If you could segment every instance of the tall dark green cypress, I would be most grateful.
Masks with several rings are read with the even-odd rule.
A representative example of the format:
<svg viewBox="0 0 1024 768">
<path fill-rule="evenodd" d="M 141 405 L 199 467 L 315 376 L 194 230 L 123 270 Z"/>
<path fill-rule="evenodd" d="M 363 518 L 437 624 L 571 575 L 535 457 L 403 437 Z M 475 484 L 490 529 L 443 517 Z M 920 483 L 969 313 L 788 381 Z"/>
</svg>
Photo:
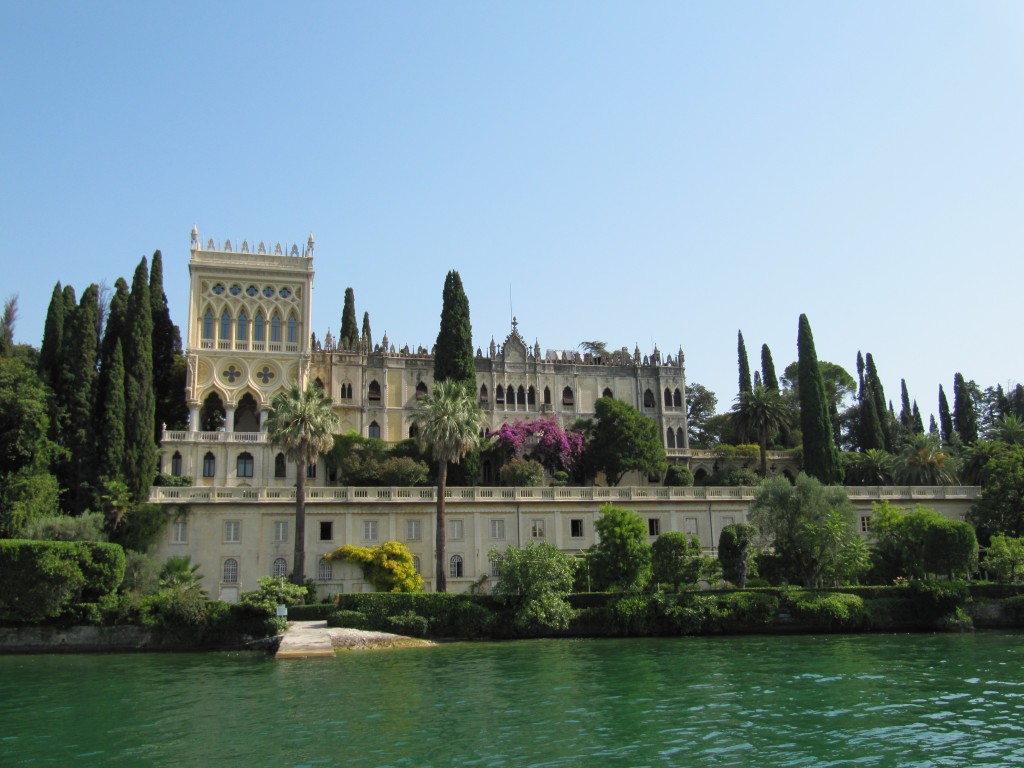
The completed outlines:
<svg viewBox="0 0 1024 768">
<path fill-rule="evenodd" d="M 155 405 L 153 386 L 153 358 L 152 349 L 153 327 L 152 312 L 149 292 L 147 259 L 143 257 L 135 272 L 128 304 L 128 342 L 124 348 L 126 413 L 125 422 L 125 482 L 136 501 L 146 501 L 156 473 L 157 451 L 154 439 Z"/>
<path fill-rule="evenodd" d="M 99 291 L 97 285 L 92 284 L 83 292 L 81 300 L 70 325 L 71 333 L 64 336 L 72 342 L 65 348 L 64 365 L 65 399 L 69 429 L 67 445 L 70 452 L 70 471 L 67 475 L 67 508 L 76 514 L 85 511 L 91 504 L 96 483 L 96 437 L 94 429 L 94 403 L 96 391 L 98 349 L 99 345 L 97 330 L 99 311 Z"/>
<path fill-rule="evenodd" d="M 924 425 L 921 412 L 915 399 L 912 406 L 912 430 L 914 434 L 924 434 Z"/>
<path fill-rule="evenodd" d="M 372 335 L 370 325 L 369 313 L 364 311 L 360 341 L 362 346 L 367 352 L 372 351 Z"/>
<path fill-rule="evenodd" d="M 913 416 L 911 404 L 905 379 L 901 379 L 901 408 L 899 416 L 900 425 L 907 433 L 911 432 L 913 427 Z"/>
<path fill-rule="evenodd" d="M 872 354 L 867 352 L 865 364 L 865 382 L 873 397 L 875 410 L 880 424 L 884 442 L 882 448 L 891 452 L 893 448 L 893 438 L 890 419 L 883 388 Z"/>
<path fill-rule="evenodd" d="M 120 339 L 115 339 L 113 352 L 104 360 L 100 378 L 104 383 L 104 400 L 98 403 L 97 433 L 100 437 L 97 441 L 97 473 L 100 479 L 122 479 L 125 465 L 125 429 L 126 423 L 125 372 L 122 343 Z"/>
<path fill-rule="evenodd" d="M 154 393 L 156 408 L 154 427 L 156 436 L 160 439 L 162 425 L 167 424 L 174 428 L 180 428 L 187 422 L 188 411 L 184 393 L 184 382 L 176 374 L 178 360 L 182 355 L 180 331 L 172 321 L 163 284 L 162 255 L 160 250 L 155 250 L 150 271 L 149 287 L 153 326 L 152 346 Z"/>
<path fill-rule="evenodd" d="M 771 352 L 767 344 L 763 344 L 761 350 L 761 364 L 763 385 L 765 389 L 778 391 L 780 387 L 776 373 Z"/>
<path fill-rule="evenodd" d="M 45 321 L 43 337 L 40 350 L 39 371 L 42 379 L 52 388 L 59 377 L 64 321 L 64 309 L 63 290 L 59 280 L 54 286 Z"/>
<path fill-rule="evenodd" d="M 738 355 L 738 391 L 740 399 L 746 393 L 752 392 L 751 377 L 749 363 L 742 332 L 738 330 L 737 357 Z"/>
<path fill-rule="evenodd" d="M 839 453 L 834 442 L 827 398 L 823 379 L 817 359 L 813 337 L 807 315 L 801 314 L 799 319 L 798 342 L 798 380 L 803 442 L 803 463 L 805 472 L 825 484 L 836 484 L 842 481 L 843 472 Z"/>
<path fill-rule="evenodd" d="M 343 311 L 341 321 L 341 327 L 338 344 L 341 348 L 347 350 L 353 350 L 357 348 L 359 340 L 359 336 L 354 301 L 354 293 L 352 287 L 345 288 Z"/>
<path fill-rule="evenodd" d="M 434 382 L 450 380 L 465 382 L 473 392 L 476 387 L 476 373 L 472 342 L 469 302 L 464 291 L 461 279 L 457 271 L 452 270 L 447 273 L 443 291 L 443 302 L 440 321 L 440 327 L 434 352 Z"/>
<path fill-rule="evenodd" d="M 978 441 L 978 423 L 974 400 L 970 387 L 961 373 L 957 372 L 954 377 L 954 388 L 953 425 L 963 445 L 970 445 Z"/>
<path fill-rule="evenodd" d="M 861 452 L 872 449 L 885 450 L 885 437 L 879 415 L 876 409 L 874 398 L 869 388 L 863 387 L 860 398 L 858 441 Z"/>
<path fill-rule="evenodd" d="M 953 432 L 953 423 L 950 409 L 946 395 L 940 383 L 939 392 L 939 421 L 941 438 L 943 443 L 947 444 L 952 440 Z"/>
</svg>

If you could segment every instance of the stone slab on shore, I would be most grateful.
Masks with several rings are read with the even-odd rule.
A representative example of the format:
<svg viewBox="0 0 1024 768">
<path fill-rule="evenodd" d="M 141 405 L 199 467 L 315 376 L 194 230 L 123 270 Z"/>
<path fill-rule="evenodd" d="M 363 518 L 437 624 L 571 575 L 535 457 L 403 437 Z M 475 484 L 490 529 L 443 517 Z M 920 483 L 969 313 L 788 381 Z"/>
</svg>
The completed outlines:
<svg viewBox="0 0 1024 768">
<path fill-rule="evenodd" d="M 282 637 L 275 656 L 276 659 L 304 658 L 333 658 L 336 650 L 364 650 L 385 648 L 420 647 L 434 645 L 430 641 L 383 632 L 367 631 L 348 628 L 329 628 L 324 620 L 290 622 L 288 629 Z"/>
</svg>

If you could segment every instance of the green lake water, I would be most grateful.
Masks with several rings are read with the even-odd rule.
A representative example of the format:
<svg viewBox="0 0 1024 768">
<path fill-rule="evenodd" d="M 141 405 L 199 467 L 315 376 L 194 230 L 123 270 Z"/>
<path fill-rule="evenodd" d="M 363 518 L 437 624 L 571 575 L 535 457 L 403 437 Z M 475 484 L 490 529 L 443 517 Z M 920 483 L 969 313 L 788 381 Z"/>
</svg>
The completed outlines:
<svg viewBox="0 0 1024 768">
<path fill-rule="evenodd" d="M 0 766 L 707 766 L 1004 766 L 1024 763 L 1024 634 L 979 632 L 975 634 L 690 638 L 454 644 L 432 648 L 345 653 L 332 660 L 275 661 L 256 653 L 29 656 L 0 656 Z"/>
</svg>

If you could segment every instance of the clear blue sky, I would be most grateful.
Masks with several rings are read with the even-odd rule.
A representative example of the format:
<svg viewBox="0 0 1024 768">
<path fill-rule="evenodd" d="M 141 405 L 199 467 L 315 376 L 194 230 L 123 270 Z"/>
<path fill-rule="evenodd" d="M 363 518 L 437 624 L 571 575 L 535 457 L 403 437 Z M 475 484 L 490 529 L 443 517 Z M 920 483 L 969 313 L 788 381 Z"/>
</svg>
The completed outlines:
<svg viewBox="0 0 1024 768">
<path fill-rule="evenodd" d="M 189 232 L 196 223 L 203 239 L 302 242 L 313 231 L 317 244 L 314 331 L 338 330 L 344 288 L 354 288 L 358 316 L 368 310 L 375 338 L 429 347 L 436 337 L 445 272 L 459 270 L 469 297 L 476 346 L 508 334 L 511 304 L 524 338 L 545 348 L 572 349 L 584 340 L 686 354 L 688 379 L 715 390 L 723 411 L 736 395 L 736 332 L 742 329 L 754 368 L 766 341 L 780 370 L 796 357 L 797 315 L 808 313 L 820 356 L 854 371 L 857 350 L 874 352 L 888 395 L 898 404 L 901 376 L 926 414 L 936 411 L 937 389 L 959 371 L 983 386 L 1020 381 L 1024 224 L 1024 4 L 1016 2 L 714 3 L 242 3 L 8 2 L 0 8 L 6 35 L 0 54 L 0 224 L 4 263 L 0 297 L 19 294 L 18 341 L 38 344 L 52 286 L 128 279 L 139 258 L 161 248 L 172 315 L 185 331 Z"/>
</svg>

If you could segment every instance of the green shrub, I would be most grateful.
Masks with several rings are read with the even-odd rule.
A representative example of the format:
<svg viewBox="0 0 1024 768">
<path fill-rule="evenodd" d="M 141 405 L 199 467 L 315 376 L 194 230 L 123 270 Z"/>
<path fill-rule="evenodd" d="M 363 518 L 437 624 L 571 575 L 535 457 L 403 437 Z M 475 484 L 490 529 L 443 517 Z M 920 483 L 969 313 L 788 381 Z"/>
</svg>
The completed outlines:
<svg viewBox="0 0 1024 768">
<path fill-rule="evenodd" d="M 619 633 L 627 635 L 647 635 L 657 626 L 656 614 L 651 603 L 651 597 L 646 595 L 624 596 L 611 607 L 611 615 L 616 629 Z"/>
<path fill-rule="evenodd" d="M 403 613 L 388 617 L 386 623 L 390 632 L 397 634 L 416 637 L 425 637 L 428 633 L 429 623 L 427 619 L 411 611 L 408 611 Z"/>
<path fill-rule="evenodd" d="M 259 591 L 242 592 L 239 603 L 261 610 L 269 616 L 275 616 L 277 607 L 282 604 L 289 607 L 301 604 L 308 596 L 305 586 L 299 586 L 280 578 L 266 576 L 258 579 Z"/>
<path fill-rule="evenodd" d="M 966 581 L 912 581 L 909 590 L 914 601 L 918 616 L 925 624 L 939 626 L 949 617 L 956 614 L 957 610 L 965 607 L 970 600 L 970 594 Z"/>
<path fill-rule="evenodd" d="M 189 487 L 193 485 L 193 478 L 190 476 L 177 476 L 166 473 L 159 473 L 154 480 L 153 485 L 165 487 Z"/>
<path fill-rule="evenodd" d="M 10 539 L 0 542 L 0 620 L 36 622 L 59 616 L 77 602 L 94 602 L 117 589 L 124 575 L 124 553 L 120 546 L 90 542 L 35 541 Z"/>
<path fill-rule="evenodd" d="M 718 595 L 718 606 L 722 612 L 723 628 L 754 628 L 766 626 L 772 624 L 777 617 L 779 606 L 779 600 L 776 596 L 764 593 L 742 592 L 733 592 Z"/>
<path fill-rule="evenodd" d="M 813 625 L 836 629 L 852 630 L 866 627 L 868 620 L 868 613 L 865 608 L 863 599 L 856 595 L 834 592 L 807 592 L 800 590 L 793 590 L 786 595 L 786 603 L 792 616 L 798 620 Z"/>
<path fill-rule="evenodd" d="M 326 621 L 328 627 L 350 628 L 361 629 L 369 629 L 369 624 L 368 619 L 364 613 L 352 610 L 335 610 L 327 616 Z"/>
<path fill-rule="evenodd" d="M 309 605 L 297 605 L 289 607 L 288 612 L 289 619 L 299 621 L 324 620 L 337 609 L 332 601 L 327 603 L 317 603 Z"/>
<path fill-rule="evenodd" d="M 666 473 L 664 481 L 664 485 L 668 487 L 684 487 L 693 486 L 694 482 L 694 478 L 692 473 L 687 467 L 679 465 L 670 465 Z"/>
</svg>

